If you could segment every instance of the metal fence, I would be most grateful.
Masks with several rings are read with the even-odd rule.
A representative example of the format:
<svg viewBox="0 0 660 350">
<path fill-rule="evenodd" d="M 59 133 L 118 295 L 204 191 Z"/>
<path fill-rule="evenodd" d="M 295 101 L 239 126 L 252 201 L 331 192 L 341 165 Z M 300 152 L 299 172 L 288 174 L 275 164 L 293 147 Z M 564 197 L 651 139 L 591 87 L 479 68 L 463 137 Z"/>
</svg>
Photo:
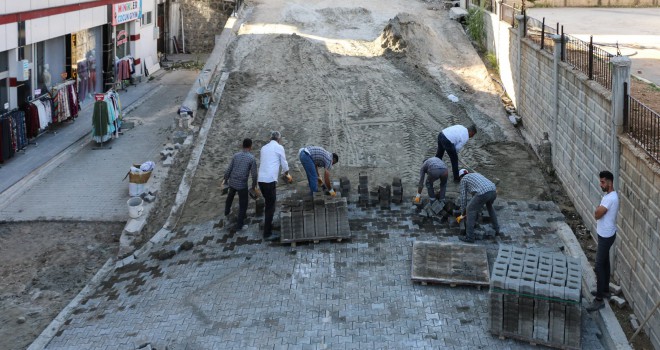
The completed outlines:
<svg viewBox="0 0 660 350">
<path fill-rule="evenodd" d="M 562 61 L 566 62 L 587 75 L 589 80 L 594 80 L 609 90 L 611 90 L 611 69 L 610 60 L 613 55 L 600 48 L 593 44 L 593 35 L 590 39 L 590 42 L 586 42 L 571 36 L 563 34 L 563 27 L 562 29 Z"/>
<path fill-rule="evenodd" d="M 516 7 L 515 2 L 513 5 L 509 5 L 503 2 L 500 5 L 500 12 L 499 10 L 500 17 L 500 21 L 504 21 L 508 23 L 513 27 L 518 27 L 518 21 L 515 16 L 521 14 L 521 10 Z"/>
<path fill-rule="evenodd" d="M 639 101 L 628 94 L 628 84 L 624 82 L 624 125 L 627 133 L 651 158 L 660 163 L 660 115 Z"/>
<path fill-rule="evenodd" d="M 487 11 L 492 13 L 494 9 L 494 8 L 493 4 L 494 0 L 470 0 L 470 4 L 474 6 L 481 7 L 482 7 Z"/>
<path fill-rule="evenodd" d="M 553 54 L 554 46 L 554 41 L 551 36 L 558 34 L 558 30 L 552 27 L 548 26 L 545 22 L 545 17 L 540 21 L 535 18 L 525 16 L 525 27 L 526 37 L 530 39 L 541 47 L 541 49 Z"/>
</svg>

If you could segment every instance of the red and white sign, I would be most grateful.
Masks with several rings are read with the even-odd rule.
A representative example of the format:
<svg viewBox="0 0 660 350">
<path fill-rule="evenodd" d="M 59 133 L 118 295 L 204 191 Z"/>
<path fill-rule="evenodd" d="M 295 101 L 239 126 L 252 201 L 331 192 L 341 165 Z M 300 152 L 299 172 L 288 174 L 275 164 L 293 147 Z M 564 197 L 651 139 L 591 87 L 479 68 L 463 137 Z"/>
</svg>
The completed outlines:
<svg viewBox="0 0 660 350">
<path fill-rule="evenodd" d="M 102 94 L 96 94 L 94 95 L 95 101 L 104 101 L 104 96 L 106 95 Z"/>
<path fill-rule="evenodd" d="M 113 15 L 112 22 L 113 26 L 124 23 L 137 20 L 141 18 L 142 12 L 142 0 L 135 0 L 114 4 L 113 7 Z"/>
<path fill-rule="evenodd" d="M 116 46 L 118 47 L 128 42 L 128 37 L 127 32 L 126 30 L 122 30 L 117 33 L 116 42 Z"/>
</svg>

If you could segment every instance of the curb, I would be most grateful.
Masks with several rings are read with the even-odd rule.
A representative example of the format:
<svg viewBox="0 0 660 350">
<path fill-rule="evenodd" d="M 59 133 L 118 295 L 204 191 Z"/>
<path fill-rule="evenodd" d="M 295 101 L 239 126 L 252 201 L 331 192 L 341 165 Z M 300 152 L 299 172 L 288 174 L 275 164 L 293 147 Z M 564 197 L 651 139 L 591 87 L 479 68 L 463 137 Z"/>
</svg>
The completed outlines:
<svg viewBox="0 0 660 350">
<path fill-rule="evenodd" d="M 214 118 L 225 83 L 230 73 L 223 72 L 220 82 L 214 92 L 215 101 L 208 112 L 198 135 L 198 139 L 179 187 L 175 201 L 164 227 L 159 230 L 147 243 L 127 257 L 117 261 L 113 264 L 114 259 L 110 258 L 85 287 L 57 316 L 28 348 L 28 350 L 37 350 L 45 348 L 73 311 L 80 303 L 82 299 L 88 295 L 100 284 L 101 280 L 116 269 L 132 263 L 150 251 L 153 247 L 169 238 L 173 232 L 166 228 L 176 226 L 178 216 L 183 208 L 190 189 L 190 185 L 200 159 L 210 127 Z M 216 45 L 210 58 L 217 54 L 217 61 L 210 64 L 215 65 L 214 73 L 223 62 L 227 45 L 235 36 L 237 30 L 240 26 L 241 21 L 235 17 L 230 17 L 233 21 L 231 29 L 216 37 Z M 188 95 L 194 94 L 196 99 L 196 87 L 194 84 Z M 209 60 L 205 66 L 209 66 Z M 216 95 L 219 90 L 220 95 Z M 222 45 L 224 40 L 226 44 Z"/>
<path fill-rule="evenodd" d="M 563 223 L 553 223 L 555 230 L 563 242 L 567 255 L 580 259 L 583 276 L 582 287 L 585 292 L 587 300 L 592 301 L 593 299 L 589 291 L 595 288 L 596 282 L 596 276 L 588 260 L 574 234 L 567 224 Z M 611 308 L 609 303 L 605 303 L 605 307 L 592 315 L 601 332 L 602 336 L 601 340 L 604 346 L 608 349 L 632 349 L 628 342 L 627 338 Z"/>
</svg>

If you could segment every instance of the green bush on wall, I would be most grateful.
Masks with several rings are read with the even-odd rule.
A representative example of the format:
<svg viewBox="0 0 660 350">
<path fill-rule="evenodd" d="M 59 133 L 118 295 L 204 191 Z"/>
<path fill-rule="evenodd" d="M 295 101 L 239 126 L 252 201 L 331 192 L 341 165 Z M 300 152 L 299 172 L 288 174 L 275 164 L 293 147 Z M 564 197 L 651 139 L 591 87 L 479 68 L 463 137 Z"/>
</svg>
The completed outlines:
<svg viewBox="0 0 660 350">
<path fill-rule="evenodd" d="M 484 50 L 484 29 L 485 25 L 483 15 L 484 17 L 484 10 L 483 6 L 478 7 L 474 6 L 476 7 L 472 7 L 468 10 L 468 14 L 466 22 L 467 24 L 467 32 L 470 37 L 477 45 L 480 50 Z"/>
</svg>

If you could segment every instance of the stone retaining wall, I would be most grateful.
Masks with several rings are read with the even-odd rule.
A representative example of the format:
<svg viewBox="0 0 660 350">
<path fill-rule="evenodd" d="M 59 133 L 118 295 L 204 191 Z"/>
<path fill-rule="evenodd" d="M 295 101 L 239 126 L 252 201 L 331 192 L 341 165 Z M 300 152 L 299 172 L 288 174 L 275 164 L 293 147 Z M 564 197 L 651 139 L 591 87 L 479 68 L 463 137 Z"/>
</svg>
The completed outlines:
<svg viewBox="0 0 660 350">
<path fill-rule="evenodd" d="M 185 32 L 185 48 L 187 52 L 196 53 L 207 53 L 213 50 L 215 43 L 215 35 L 221 32 L 228 17 L 223 11 L 223 0 L 180 0 L 183 17 L 183 24 Z M 181 44 L 181 37 L 179 41 Z"/>
</svg>

